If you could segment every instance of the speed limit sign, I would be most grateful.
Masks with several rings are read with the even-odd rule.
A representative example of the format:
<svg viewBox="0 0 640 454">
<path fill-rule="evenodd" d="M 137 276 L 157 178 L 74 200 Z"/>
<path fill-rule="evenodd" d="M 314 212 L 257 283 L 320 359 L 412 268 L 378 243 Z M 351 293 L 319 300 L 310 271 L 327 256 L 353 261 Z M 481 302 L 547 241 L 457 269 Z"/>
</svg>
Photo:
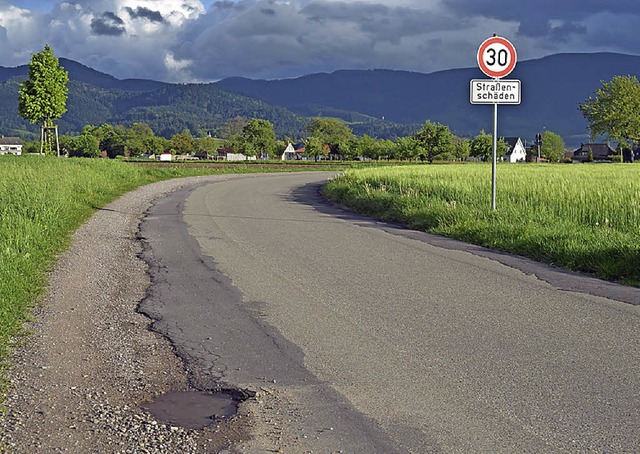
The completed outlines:
<svg viewBox="0 0 640 454">
<path fill-rule="evenodd" d="M 479 67 L 484 74 L 493 78 L 501 78 L 506 76 L 514 70 L 517 60 L 517 56 L 515 48 L 511 42 L 504 37 L 494 36 L 484 41 L 479 47 L 477 55 L 477 60 Z"/>
</svg>

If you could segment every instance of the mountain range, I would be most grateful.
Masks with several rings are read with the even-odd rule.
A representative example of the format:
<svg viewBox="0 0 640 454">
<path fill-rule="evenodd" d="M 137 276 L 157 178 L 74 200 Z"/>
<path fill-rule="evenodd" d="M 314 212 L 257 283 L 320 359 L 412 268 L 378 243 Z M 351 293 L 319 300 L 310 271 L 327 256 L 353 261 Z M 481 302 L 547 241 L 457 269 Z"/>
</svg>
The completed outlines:
<svg viewBox="0 0 640 454">
<path fill-rule="evenodd" d="M 224 121 L 236 116 L 263 118 L 272 122 L 279 137 L 302 138 L 308 118 L 318 116 L 338 117 L 346 121 L 356 133 L 389 139 L 409 134 L 427 120 L 444 124 L 457 134 L 472 137 L 482 130 L 491 131 L 493 123 L 492 106 L 469 104 L 470 80 L 487 78 L 476 68 L 453 69 L 426 74 L 391 70 L 344 70 L 280 80 L 255 80 L 243 78 L 230 78 L 207 84 L 173 84 L 141 79 L 121 80 L 62 57 L 59 63 L 70 73 L 68 111 L 59 121 L 61 133 L 79 132 L 85 124 L 130 124 L 135 121 L 148 123 L 157 134 L 166 136 L 189 129 L 195 135 L 219 131 Z M 536 133 L 550 130 L 561 135 L 568 146 L 576 146 L 589 139 L 586 121 L 578 110 L 579 104 L 589 98 L 601 84 L 617 75 L 640 75 L 640 56 L 609 53 L 557 54 L 538 59 L 519 62 L 509 78 L 522 80 L 522 101 L 520 105 L 499 106 L 498 131 L 501 136 L 517 136 L 531 141 Z M 28 65 L 13 68 L 0 67 L 0 134 L 28 137 L 37 131 L 37 126 L 28 124 L 17 115 L 17 94 L 19 83 L 27 77 Z"/>
</svg>

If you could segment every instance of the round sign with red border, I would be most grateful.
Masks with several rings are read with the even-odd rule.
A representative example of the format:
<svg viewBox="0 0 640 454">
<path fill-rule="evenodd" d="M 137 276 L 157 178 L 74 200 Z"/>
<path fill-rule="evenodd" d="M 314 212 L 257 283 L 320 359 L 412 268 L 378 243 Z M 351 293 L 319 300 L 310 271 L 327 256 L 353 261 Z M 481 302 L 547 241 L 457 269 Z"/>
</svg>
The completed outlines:
<svg viewBox="0 0 640 454">
<path fill-rule="evenodd" d="M 477 55 L 477 60 L 480 70 L 486 75 L 493 78 L 501 78 L 506 76 L 512 72 L 516 65 L 517 59 L 517 54 L 515 48 L 511 42 L 505 38 L 497 36 L 486 39 L 480 46 Z"/>
</svg>

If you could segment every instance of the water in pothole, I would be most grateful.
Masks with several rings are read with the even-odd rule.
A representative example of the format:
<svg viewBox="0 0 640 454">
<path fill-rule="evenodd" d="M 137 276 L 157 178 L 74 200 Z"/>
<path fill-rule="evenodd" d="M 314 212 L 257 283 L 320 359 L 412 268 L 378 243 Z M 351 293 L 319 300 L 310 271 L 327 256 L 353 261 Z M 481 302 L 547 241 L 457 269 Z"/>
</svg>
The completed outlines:
<svg viewBox="0 0 640 454">
<path fill-rule="evenodd" d="M 227 393 L 212 393 L 200 391 L 174 391 L 159 396 L 153 401 L 144 403 L 140 405 L 158 421 L 188 429 L 200 429 L 212 424 L 215 420 L 236 415 L 239 401 Z"/>
</svg>

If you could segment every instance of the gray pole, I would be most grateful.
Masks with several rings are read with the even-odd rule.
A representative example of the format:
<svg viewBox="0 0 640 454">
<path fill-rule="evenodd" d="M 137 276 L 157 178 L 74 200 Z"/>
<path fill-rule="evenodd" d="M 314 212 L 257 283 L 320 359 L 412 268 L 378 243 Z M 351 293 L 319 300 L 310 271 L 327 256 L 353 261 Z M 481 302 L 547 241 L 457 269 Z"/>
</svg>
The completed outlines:
<svg viewBox="0 0 640 454">
<path fill-rule="evenodd" d="M 498 104 L 496 103 L 494 104 L 493 127 L 493 141 L 492 164 L 492 210 L 496 211 L 496 185 L 497 163 L 497 136 L 498 108 Z"/>
</svg>

